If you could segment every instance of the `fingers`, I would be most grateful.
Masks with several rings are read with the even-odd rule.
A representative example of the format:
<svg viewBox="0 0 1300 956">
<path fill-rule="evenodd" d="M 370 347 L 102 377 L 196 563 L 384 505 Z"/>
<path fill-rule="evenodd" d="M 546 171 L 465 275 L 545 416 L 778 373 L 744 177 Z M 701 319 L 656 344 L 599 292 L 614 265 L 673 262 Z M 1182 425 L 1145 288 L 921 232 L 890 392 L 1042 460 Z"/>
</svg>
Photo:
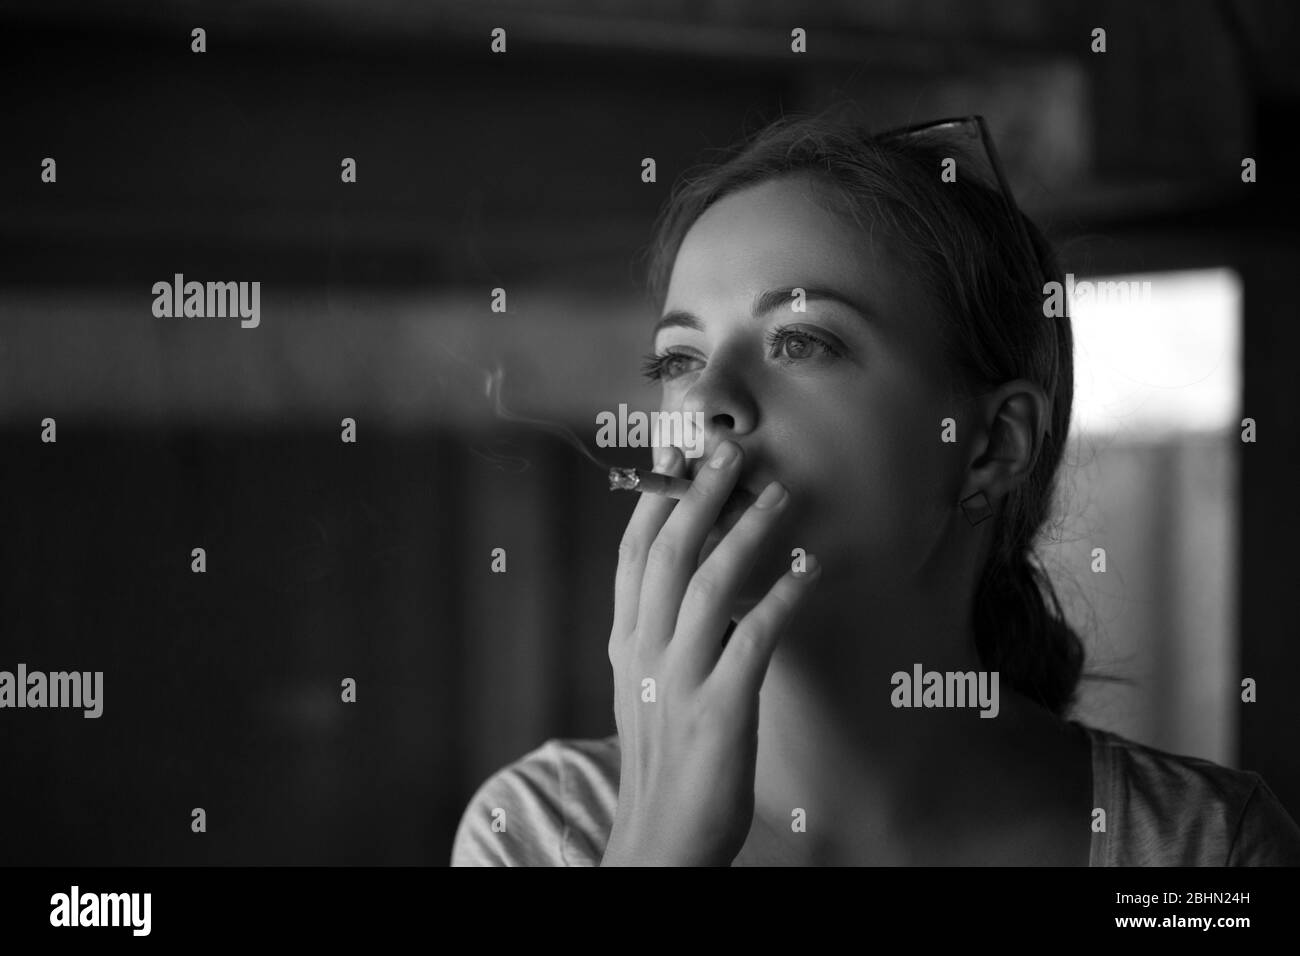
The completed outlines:
<svg viewBox="0 0 1300 956">
<path fill-rule="evenodd" d="M 671 640 L 687 584 L 695 572 L 703 542 L 735 484 L 742 464 L 743 452 L 737 442 L 723 441 L 716 448 L 713 457 L 696 475 L 691 488 L 668 517 L 646 555 L 637 621 L 654 625 L 653 633 L 647 626 L 638 627 L 638 639 L 648 647 L 665 647 Z"/>
<path fill-rule="evenodd" d="M 730 619 L 731 608 L 738 592 L 752 569 L 762 543 L 776 525 L 790 497 L 780 482 L 772 482 L 719 543 L 689 581 L 681 606 L 673 643 L 678 648 L 674 652 L 688 673 L 696 675 L 701 683 L 715 665 L 722 650 L 721 639 Z"/>
<path fill-rule="evenodd" d="M 642 581 L 649 549 L 677 502 L 667 496 L 645 493 L 637 496 L 639 500 L 630 518 L 619 546 L 619 560 L 615 578 L 615 605 L 612 637 L 626 637 L 636 628 Z M 684 471 L 684 459 L 679 449 L 668 447 L 659 449 L 668 462 L 656 462 L 655 471 L 681 477 Z"/>
<path fill-rule="evenodd" d="M 789 571 L 778 580 L 758 604 L 740 621 L 722 653 L 715 668 L 705 683 L 714 685 L 717 691 L 732 700 L 750 700 L 757 697 L 777 642 L 796 610 L 806 599 L 820 577 L 821 569 L 814 555 L 808 554 L 807 570 L 802 573 Z"/>
</svg>

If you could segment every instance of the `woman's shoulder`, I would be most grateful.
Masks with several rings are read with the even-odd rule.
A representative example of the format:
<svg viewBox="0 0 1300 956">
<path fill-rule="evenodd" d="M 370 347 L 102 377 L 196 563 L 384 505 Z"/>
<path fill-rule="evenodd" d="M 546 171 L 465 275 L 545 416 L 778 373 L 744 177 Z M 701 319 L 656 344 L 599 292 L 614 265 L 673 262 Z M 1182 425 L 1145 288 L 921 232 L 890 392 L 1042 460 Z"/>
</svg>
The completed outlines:
<svg viewBox="0 0 1300 956">
<path fill-rule="evenodd" d="M 473 794 L 462 817 L 453 842 L 451 866 L 546 866 L 597 865 L 602 858 L 617 805 L 620 758 L 617 734 L 602 738 L 552 738 L 492 774 Z"/>
<path fill-rule="evenodd" d="M 1176 754 L 1140 743 L 1113 732 L 1081 724 L 1091 737 L 1094 780 L 1094 840 L 1093 865 L 1151 866 L 1300 865 L 1300 829 L 1258 773 L 1229 768 L 1203 758 Z M 1105 811 L 1104 819 L 1097 816 L 1096 809 Z"/>
</svg>

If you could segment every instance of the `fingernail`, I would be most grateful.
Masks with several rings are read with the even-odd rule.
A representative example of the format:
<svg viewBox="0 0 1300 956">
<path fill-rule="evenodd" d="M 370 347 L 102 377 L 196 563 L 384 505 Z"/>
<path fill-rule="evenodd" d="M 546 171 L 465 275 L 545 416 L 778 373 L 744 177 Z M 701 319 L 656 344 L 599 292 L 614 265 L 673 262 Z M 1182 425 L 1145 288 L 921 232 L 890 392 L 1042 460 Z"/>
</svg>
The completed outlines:
<svg viewBox="0 0 1300 956">
<path fill-rule="evenodd" d="M 735 457 L 737 449 L 733 443 L 729 442 L 725 442 L 716 449 L 710 463 L 710 467 L 715 469 L 723 467 L 732 461 Z"/>
<path fill-rule="evenodd" d="M 762 509 L 771 508 L 784 499 L 786 492 L 785 488 L 778 482 L 774 481 L 766 487 L 755 502 L 755 507 Z"/>
<path fill-rule="evenodd" d="M 665 470 L 671 465 L 673 457 L 673 450 L 672 446 L 663 446 L 656 450 L 655 455 L 655 467 L 660 470 Z"/>
<path fill-rule="evenodd" d="M 794 571 L 795 577 L 805 578 L 814 576 L 820 569 L 820 565 L 815 555 L 811 553 L 807 553 L 805 557 L 804 571 Z"/>
</svg>

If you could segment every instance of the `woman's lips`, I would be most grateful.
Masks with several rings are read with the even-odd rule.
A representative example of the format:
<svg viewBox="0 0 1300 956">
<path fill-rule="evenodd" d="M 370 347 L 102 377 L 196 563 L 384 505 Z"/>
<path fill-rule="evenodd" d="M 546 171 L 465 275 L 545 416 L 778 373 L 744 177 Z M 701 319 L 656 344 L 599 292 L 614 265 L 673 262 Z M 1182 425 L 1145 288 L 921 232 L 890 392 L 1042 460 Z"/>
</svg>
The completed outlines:
<svg viewBox="0 0 1300 956">
<path fill-rule="evenodd" d="M 742 476 L 734 487 L 722 506 L 711 530 L 725 533 L 730 529 L 757 499 L 758 493 L 751 491 L 741 483 L 745 480 Z M 687 475 L 693 482 L 698 476 L 700 468 L 695 468 Z"/>
</svg>

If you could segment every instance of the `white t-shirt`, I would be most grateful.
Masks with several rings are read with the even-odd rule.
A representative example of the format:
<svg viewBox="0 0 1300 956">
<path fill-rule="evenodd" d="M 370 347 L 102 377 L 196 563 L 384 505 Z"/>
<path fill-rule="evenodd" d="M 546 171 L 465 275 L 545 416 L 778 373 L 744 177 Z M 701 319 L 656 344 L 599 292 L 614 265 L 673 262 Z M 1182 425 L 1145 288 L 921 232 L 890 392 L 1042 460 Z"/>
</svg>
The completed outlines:
<svg viewBox="0 0 1300 956">
<path fill-rule="evenodd" d="M 1229 769 L 1209 761 L 1160 751 L 1103 730 L 1072 722 L 1087 732 L 1091 740 L 1094 807 L 1106 809 L 1106 830 L 1091 833 L 1090 866 L 1221 866 L 1300 865 L 1300 830 L 1258 773 Z M 452 866 L 596 866 L 603 856 L 617 804 L 620 755 L 617 735 L 596 739 L 552 739 L 491 776 L 472 796 L 454 838 L 451 861 Z M 505 829 L 493 828 L 494 811 L 504 810 Z"/>
</svg>

